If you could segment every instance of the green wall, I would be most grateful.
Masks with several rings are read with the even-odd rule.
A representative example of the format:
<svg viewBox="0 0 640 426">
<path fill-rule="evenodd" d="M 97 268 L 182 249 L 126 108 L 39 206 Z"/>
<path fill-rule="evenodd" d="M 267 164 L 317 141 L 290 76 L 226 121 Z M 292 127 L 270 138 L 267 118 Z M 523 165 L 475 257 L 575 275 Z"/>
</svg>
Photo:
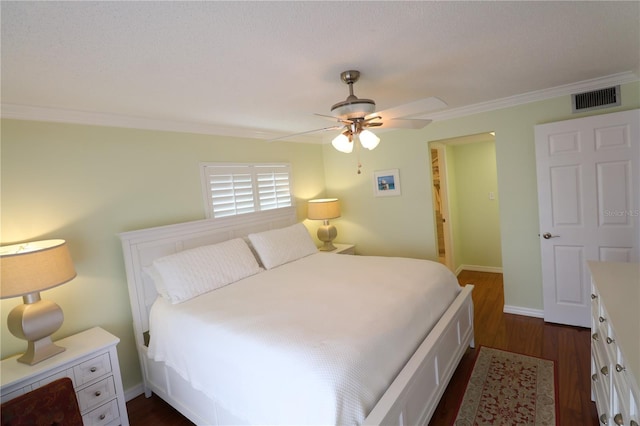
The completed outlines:
<svg viewBox="0 0 640 426">
<path fill-rule="evenodd" d="M 492 139 L 473 143 L 448 146 L 446 153 L 447 175 L 455 187 L 450 193 L 450 206 L 454 212 L 453 231 L 455 238 L 454 265 L 456 270 L 462 266 L 473 267 L 502 268 L 500 225 L 495 145 Z M 489 192 L 494 193 L 494 200 L 489 199 Z"/>
<path fill-rule="evenodd" d="M 579 117 L 572 115 L 568 96 L 434 123 L 419 131 L 380 132 L 382 141 L 376 150 L 359 152 L 363 174 L 356 174 L 358 154 L 343 155 L 327 145 L 276 143 L 237 138 L 80 125 L 2 120 L 1 137 L 1 244 L 48 238 L 66 238 L 79 276 L 73 281 L 44 293 L 43 297 L 56 301 L 65 312 L 65 322 L 55 339 L 98 325 L 122 338 L 118 348 L 125 389 L 136 387 L 141 379 L 135 348 L 122 254 L 117 234 L 124 231 L 204 218 L 198 167 L 199 161 L 288 161 L 292 164 L 299 219 L 305 219 L 305 200 L 319 196 L 338 196 L 342 203 L 342 217 L 332 222 L 338 229 L 338 242 L 354 242 L 359 253 L 437 259 L 431 187 L 429 142 L 495 130 L 502 256 L 506 305 L 542 310 L 542 296 L 533 127 L 537 124 Z M 400 169 L 401 197 L 374 197 L 372 172 L 387 169 Z M 8 333 L 5 316 L 21 299 L 2 300 L 1 358 L 23 351 L 26 344 Z M 623 106 L 592 114 L 640 107 L 639 82 L 622 86 Z M 311 235 L 315 235 L 315 223 L 310 223 Z"/>
<path fill-rule="evenodd" d="M 337 152 L 328 145 L 323 145 L 327 195 L 343 199 L 344 215 L 338 225 L 340 241 L 357 243 L 356 253 L 368 255 L 398 255 L 431 259 L 437 259 L 428 142 L 493 131 L 497 132 L 495 142 L 498 183 L 501 243 L 506 305 L 541 312 L 543 307 L 541 269 L 534 139 L 534 125 L 624 110 L 640 107 L 640 82 L 633 82 L 621 86 L 622 103 L 620 107 L 577 114 L 571 114 L 571 101 L 569 95 L 512 107 L 434 122 L 423 129 L 386 132 L 380 132 L 381 142 L 377 150 L 362 152 L 360 156 L 363 167 L 361 175 L 357 175 L 355 154 L 348 155 Z M 373 194 L 371 181 L 374 170 L 400 169 L 402 197 L 375 198 Z"/>
<path fill-rule="evenodd" d="M 202 161 L 289 161 L 292 165 L 294 192 L 300 220 L 307 216 L 304 200 L 324 195 L 324 174 L 320 145 L 285 143 L 268 143 L 261 141 L 178 133 L 10 120 L 3 120 L 1 131 L 1 171 L 2 245 L 31 240 L 58 238 L 67 239 L 78 276 L 68 284 L 43 292 L 43 298 L 53 300 L 61 306 L 65 316 L 64 325 L 53 337 L 59 338 L 99 325 L 122 339 L 118 348 L 125 390 L 142 383 L 134 341 L 126 278 L 118 232 L 205 218 L 198 164 Z M 7 313 L 21 302 L 21 298 L 2 300 L 1 358 L 25 351 L 26 344 L 9 333 L 6 324 Z"/>
</svg>

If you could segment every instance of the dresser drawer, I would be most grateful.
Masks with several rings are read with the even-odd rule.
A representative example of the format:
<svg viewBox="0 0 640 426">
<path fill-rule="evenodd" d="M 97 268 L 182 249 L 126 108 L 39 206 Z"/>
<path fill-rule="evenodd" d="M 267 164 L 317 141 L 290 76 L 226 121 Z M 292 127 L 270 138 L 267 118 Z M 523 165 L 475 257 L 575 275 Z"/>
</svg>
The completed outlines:
<svg viewBox="0 0 640 426">
<path fill-rule="evenodd" d="M 84 425 L 98 425 L 100 426 L 109 424 L 115 420 L 117 420 L 120 416 L 118 408 L 118 404 L 116 400 L 113 400 L 96 408 L 90 411 L 82 416 Z"/>
<path fill-rule="evenodd" d="M 111 373 L 112 369 L 110 360 L 109 353 L 104 353 L 104 354 L 81 363 L 73 367 L 74 376 L 76 381 L 74 386 L 78 387 L 90 382 L 106 374 Z"/>
<path fill-rule="evenodd" d="M 94 384 L 87 386 L 87 387 L 77 391 L 78 402 L 80 407 L 81 412 L 94 408 L 116 397 L 115 384 L 114 386 L 113 378 L 110 376 Z"/>
<path fill-rule="evenodd" d="M 610 387 L 610 374 L 606 375 L 602 374 L 602 367 L 608 367 L 606 363 L 604 363 L 594 351 L 592 354 L 592 363 L 593 369 L 591 378 L 592 388 L 596 401 L 598 407 L 608 407 L 610 403 L 610 395 L 609 391 Z"/>
</svg>

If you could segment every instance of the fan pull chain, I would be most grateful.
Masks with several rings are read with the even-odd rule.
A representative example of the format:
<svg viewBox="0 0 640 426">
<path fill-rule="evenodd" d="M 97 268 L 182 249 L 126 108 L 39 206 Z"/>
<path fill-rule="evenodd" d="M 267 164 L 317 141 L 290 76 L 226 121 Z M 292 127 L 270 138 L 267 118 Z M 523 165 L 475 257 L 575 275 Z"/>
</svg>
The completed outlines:
<svg viewBox="0 0 640 426">
<path fill-rule="evenodd" d="M 361 170 L 362 165 L 360 161 L 360 145 L 359 143 L 357 144 L 355 143 L 355 139 L 354 137 L 354 142 L 356 151 L 357 165 L 357 174 L 361 174 Z M 359 142 L 359 138 L 358 141 Z"/>
</svg>

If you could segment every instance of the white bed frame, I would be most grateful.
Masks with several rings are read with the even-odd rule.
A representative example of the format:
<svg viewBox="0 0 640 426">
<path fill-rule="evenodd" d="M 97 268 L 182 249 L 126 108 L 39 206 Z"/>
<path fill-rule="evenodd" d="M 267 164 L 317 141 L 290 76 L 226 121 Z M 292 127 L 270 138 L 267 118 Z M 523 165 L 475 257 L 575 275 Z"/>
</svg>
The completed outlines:
<svg viewBox="0 0 640 426">
<path fill-rule="evenodd" d="M 291 225 L 297 221 L 294 207 L 220 219 L 195 221 L 128 232 L 120 234 L 122 245 L 134 324 L 135 337 L 143 376 L 145 393 L 148 398 L 154 392 L 197 425 L 215 425 L 246 424 L 242 419 L 236 418 L 202 393 L 195 390 L 172 369 L 147 357 L 147 350 L 150 309 L 157 296 L 154 285 L 142 270 L 156 258 L 198 246 L 212 244 L 262 231 Z M 419 425 L 428 423 L 461 358 L 469 346 L 474 346 L 473 321 L 472 285 L 466 285 L 416 351 L 366 418 L 364 425 Z"/>
</svg>

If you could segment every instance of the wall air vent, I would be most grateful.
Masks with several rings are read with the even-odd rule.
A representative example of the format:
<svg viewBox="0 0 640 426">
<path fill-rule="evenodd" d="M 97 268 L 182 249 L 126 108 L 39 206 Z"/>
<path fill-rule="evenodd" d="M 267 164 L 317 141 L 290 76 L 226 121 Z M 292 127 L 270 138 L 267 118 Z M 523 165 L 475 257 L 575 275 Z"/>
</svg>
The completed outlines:
<svg viewBox="0 0 640 426">
<path fill-rule="evenodd" d="M 571 95 L 572 103 L 572 112 L 575 113 L 616 106 L 621 105 L 620 90 L 620 85 L 612 87 Z"/>
</svg>

